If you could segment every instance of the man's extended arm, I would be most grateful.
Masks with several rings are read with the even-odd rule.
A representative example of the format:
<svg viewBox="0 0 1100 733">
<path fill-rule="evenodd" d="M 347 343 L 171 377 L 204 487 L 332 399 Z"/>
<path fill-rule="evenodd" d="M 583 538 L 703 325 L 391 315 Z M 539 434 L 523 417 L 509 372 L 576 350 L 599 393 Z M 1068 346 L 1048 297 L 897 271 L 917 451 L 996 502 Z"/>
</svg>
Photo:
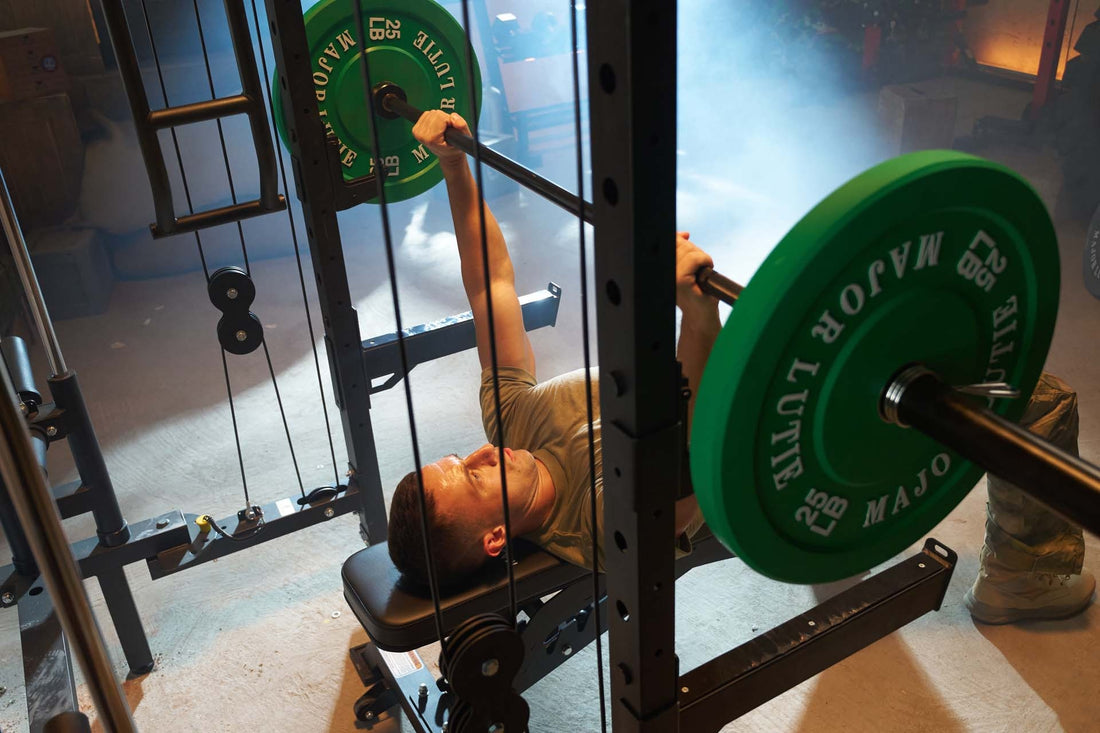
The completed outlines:
<svg viewBox="0 0 1100 733">
<path fill-rule="evenodd" d="M 497 361 L 500 366 L 519 366 L 534 375 L 535 359 L 523 322 L 522 311 L 516 291 L 512 264 L 503 235 L 494 216 L 478 195 L 476 182 L 468 164 L 466 153 L 448 145 L 442 136 L 448 127 L 453 127 L 466 134 L 470 134 L 465 121 L 458 115 L 435 110 L 424 113 L 413 129 L 415 137 L 431 149 L 437 156 L 444 173 L 461 263 L 461 275 L 474 318 L 480 362 L 483 369 L 492 365 L 488 320 L 488 295 L 491 291 L 496 339 Z M 485 230 L 489 269 L 489 283 L 485 277 L 479 202 L 484 213 Z"/>
<path fill-rule="evenodd" d="M 677 232 L 677 259 L 676 272 L 677 304 L 682 313 L 677 355 L 691 393 L 688 408 L 688 424 L 684 428 L 690 430 L 697 392 L 708 357 L 721 329 L 717 300 L 703 293 L 695 282 L 695 273 L 703 266 L 713 267 L 713 259 L 688 240 L 689 232 Z M 698 510 L 697 498 L 693 495 L 676 502 L 676 522 L 677 534 L 682 533 Z"/>
</svg>

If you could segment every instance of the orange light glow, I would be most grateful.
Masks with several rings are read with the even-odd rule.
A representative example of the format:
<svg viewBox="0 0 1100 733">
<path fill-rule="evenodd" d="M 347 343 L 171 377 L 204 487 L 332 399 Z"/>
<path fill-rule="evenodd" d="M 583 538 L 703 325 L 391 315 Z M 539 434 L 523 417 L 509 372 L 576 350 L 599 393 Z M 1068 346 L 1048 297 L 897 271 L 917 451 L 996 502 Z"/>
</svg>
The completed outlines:
<svg viewBox="0 0 1100 733">
<path fill-rule="evenodd" d="M 997 37 L 976 39 L 972 49 L 976 59 L 980 64 L 1033 75 L 1037 74 L 1042 43 L 1034 40 L 1007 36 Z M 1065 63 L 1064 51 L 1058 65 L 1057 77 L 1061 79 Z"/>
</svg>

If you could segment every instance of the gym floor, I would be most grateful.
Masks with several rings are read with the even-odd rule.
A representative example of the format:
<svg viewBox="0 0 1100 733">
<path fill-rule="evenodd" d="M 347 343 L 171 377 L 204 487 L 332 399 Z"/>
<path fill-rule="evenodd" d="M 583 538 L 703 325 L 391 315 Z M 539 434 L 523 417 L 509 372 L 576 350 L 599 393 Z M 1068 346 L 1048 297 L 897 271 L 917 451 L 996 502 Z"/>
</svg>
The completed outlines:
<svg viewBox="0 0 1100 733">
<path fill-rule="evenodd" d="M 144 730 L 354 731 L 352 704 L 363 690 L 346 651 L 368 639 L 343 601 L 339 570 L 344 559 L 362 546 L 353 516 L 339 519 L 154 583 L 140 564 L 127 569 L 158 665 L 151 674 L 123 683 L 137 723 Z M 1100 611 L 1094 606 L 1074 620 L 1001 627 L 976 626 L 960 603 L 975 575 L 984 522 L 984 486 L 979 486 L 931 533 L 961 556 L 943 607 L 729 725 L 728 731 L 1093 731 L 1100 716 Z M 55 324 L 67 360 L 79 374 L 125 515 L 132 522 L 172 509 L 223 516 L 240 508 L 243 498 L 214 329 L 218 314 L 208 303 L 201 271 L 116 285 L 107 313 Z M 726 274 L 744 282 L 786 229 L 820 197 L 858 171 L 894 152 L 876 121 L 877 93 L 806 100 L 769 92 L 770 106 L 746 113 L 743 96 L 722 101 L 694 92 L 689 81 L 681 100 L 679 220 Z M 1063 261 L 1062 307 L 1048 367 L 1080 393 L 1082 455 L 1100 463 L 1100 306 L 1080 282 L 1085 225 L 1061 216 L 1059 166 L 1052 148 L 1001 142 L 978 151 L 1011 166 L 1030 179 L 1056 216 Z M 839 588 L 791 586 L 768 581 L 733 560 L 694 570 L 677 584 L 677 652 L 685 671 L 812 606 Z M 259 293 L 253 309 L 264 323 L 305 489 L 332 482 L 333 466 L 293 256 L 252 262 Z M 581 366 L 577 225 L 572 218 L 528 194 L 506 192 L 490 200 L 511 245 L 520 292 L 532 292 L 552 280 L 565 288 L 559 324 L 532 336 L 542 377 Z M 392 208 L 405 326 L 466 310 L 445 200 L 438 190 Z M 296 494 L 298 486 L 264 359 L 259 353 L 230 360 L 249 491 L 255 502 Z M 422 453 L 428 457 L 471 450 L 483 442 L 476 399 L 477 357 L 471 351 L 418 367 L 411 375 Z M 346 212 L 341 221 L 352 289 L 364 338 L 394 329 L 377 211 Z M 533 732 L 599 730 L 594 650 L 590 647 L 527 692 Z M 372 411 L 383 485 L 390 488 L 413 464 L 401 387 L 376 396 Z M 956 135 L 966 135 L 982 114 L 1016 118 L 1030 95 L 986 83 L 946 77 L 921 88 L 959 96 Z M 0 611 L 0 730 L 27 730 L 16 610 Z M 540 172 L 568 186 L 574 183 L 570 141 L 547 144 Z M 95 583 L 86 584 L 120 677 L 127 671 Z M 58 482 L 73 477 L 64 449 L 50 453 L 51 477 Z M 89 517 L 65 522 L 74 541 L 94 531 Z M 1086 567 L 1100 568 L 1098 539 L 1088 536 Z M 344 459 L 338 422 L 330 412 L 337 467 Z M 36 372 L 42 380 L 48 369 L 36 349 Z M 332 393 L 323 363 L 325 400 Z M 311 290 L 313 323 L 320 323 Z M 195 247 L 183 238 L 171 246 Z"/>
</svg>

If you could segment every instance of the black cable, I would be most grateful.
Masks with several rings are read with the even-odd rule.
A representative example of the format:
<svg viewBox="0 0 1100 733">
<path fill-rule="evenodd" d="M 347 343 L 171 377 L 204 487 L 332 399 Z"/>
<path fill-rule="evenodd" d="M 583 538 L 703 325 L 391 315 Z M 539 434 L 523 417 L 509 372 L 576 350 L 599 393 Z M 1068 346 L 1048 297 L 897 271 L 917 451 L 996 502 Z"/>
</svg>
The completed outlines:
<svg viewBox="0 0 1100 733">
<path fill-rule="evenodd" d="M 1080 0 L 1077 0 L 1073 9 L 1069 33 L 1064 37 L 1065 59 L 1066 63 L 1068 63 L 1070 53 L 1072 49 L 1073 41 L 1073 36 L 1075 29 L 1076 22 L 1079 11 Z M 1056 59 L 1055 77 L 1057 73 L 1057 61 Z"/>
<path fill-rule="evenodd" d="M 406 405 L 410 423 L 410 434 L 419 491 L 418 496 L 429 583 L 433 604 L 433 616 L 438 638 L 442 642 L 444 638 L 441 607 L 439 600 L 439 586 L 428 521 L 423 476 L 412 396 L 411 380 L 401 315 L 394 251 L 386 199 L 380 141 L 377 122 L 381 118 L 376 113 L 374 96 L 371 92 L 372 88 L 366 44 L 367 37 L 363 23 L 362 0 L 355 0 L 355 22 L 360 48 L 364 49 L 361 66 L 366 98 L 370 115 L 375 177 L 379 182 L 377 188 L 383 228 L 383 235 L 387 258 L 387 267 L 391 285 L 391 294 L 395 316 L 398 344 L 405 387 Z M 341 180 L 335 185 L 344 185 Z"/>
<path fill-rule="evenodd" d="M 592 561 L 593 609 L 595 627 L 596 654 L 601 730 L 606 733 L 607 729 L 601 624 L 599 569 L 598 562 L 598 520 L 593 399 L 591 377 L 590 329 L 588 303 L 588 271 L 584 213 L 585 195 L 583 157 L 583 142 L 580 103 L 580 78 L 578 52 L 578 36 L 576 0 L 570 0 L 572 75 L 574 98 L 574 131 L 576 140 L 577 200 L 577 217 L 580 253 L 582 336 L 588 428 L 588 450 L 590 481 L 590 530 L 593 554 Z"/>
<path fill-rule="evenodd" d="M 235 409 L 233 395 L 227 361 L 225 357 L 224 349 L 220 349 L 230 410 L 234 437 L 238 458 L 246 507 L 251 506 L 249 495 L 241 445 L 238 426 L 235 413 Z"/>
<path fill-rule="evenodd" d="M 212 100 L 217 97 L 199 9 L 196 0 L 192 0 L 200 43 L 203 58 L 210 92 Z M 235 206 L 238 202 L 225 140 L 221 117 L 214 120 L 217 128 L 232 201 Z M 236 222 L 246 273 L 251 278 L 250 268 L 242 222 L 238 218 Z"/>
<path fill-rule="evenodd" d="M 224 349 L 219 349 L 225 375 L 228 399 L 233 425 L 238 460 L 241 473 L 243 490 L 246 506 L 251 506 L 237 425 L 227 362 Z M 170 107 L 165 81 L 145 0 L 141 0 L 141 9 L 151 48 L 165 107 Z M 189 214 L 195 212 L 176 131 L 173 126 L 170 131 L 187 203 Z M 210 275 L 204 253 L 200 234 L 197 230 L 194 234 L 205 278 L 209 283 Z"/>
<path fill-rule="evenodd" d="M 263 346 L 285 434 L 287 438 L 290 455 L 302 497 L 305 497 L 304 486 L 285 411 L 282 402 L 275 374 L 265 338 L 261 342 Z M 193 4 L 199 37 L 211 98 L 217 98 L 207 47 L 197 0 L 192 0 Z M 238 203 L 221 119 L 217 118 L 216 123 L 232 201 L 234 205 Z M 246 274 L 251 277 L 246 240 L 242 223 L 239 219 L 236 223 Z"/>
<path fill-rule="evenodd" d="M 307 325 L 321 400 L 320 399 L 334 473 L 334 486 L 340 486 L 340 479 L 338 467 L 335 455 L 334 441 L 330 424 L 316 343 L 316 338 L 309 306 L 301 255 L 292 206 L 288 204 L 286 208 L 292 237 Z M 276 112 L 272 95 L 266 80 L 271 78 L 268 71 L 261 29 L 255 0 L 251 0 L 251 4 L 264 80 L 263 88 L 272 120 L 273 140 L 278 140 L 278 132 L 274 125 Z M 282 147 L 276 144 L 276 148 L 283 190 L 289 194 L 288 180 L 286 174 Z"/>
<path fill-rule="evenodd" d="M 499 439 L 498 462 L 500 466 L 503 512 L 506 535 L 505 556 L 508 580 L 510 621 L 514 628 L 517 623 L 517 603 L 514 572 L 512 537 L 505 465 L 505 431 L 502 414 L 499 379 L 499 369 L 487 239 L 483 178 L 479 133 L 477 91 L 474 71 L 476 62 L 469 34 L 470 21 L 468 0 L 463 0 L 462 5 L 465 36 L 465 51 L 472 119 L 468 122 L 474 142 L 473 155 L 475 162 L 475 178 L 477 190 L 483 270 L 486 289 L 488 330 L 493 377 L 494 407 Z"/>
<path fill-rule="evenodd" d="M 306 494 L 290 433 L 289 427 L 280 394 L 266 340 L 262 338 L 261 342 L 274 389 L 284 429 L 288 442 L 290 454 L 299 485 L 302 498 L 306 499 Z"/>
</svg>

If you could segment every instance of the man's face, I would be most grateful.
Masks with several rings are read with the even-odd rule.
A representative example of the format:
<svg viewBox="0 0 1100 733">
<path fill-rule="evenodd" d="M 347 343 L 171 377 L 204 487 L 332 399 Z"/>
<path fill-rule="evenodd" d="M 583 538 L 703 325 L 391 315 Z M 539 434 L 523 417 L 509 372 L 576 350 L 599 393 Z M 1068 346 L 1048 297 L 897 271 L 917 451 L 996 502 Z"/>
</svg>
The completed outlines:
<svg viewBox="0 0 1100 733">
<path fill-rule="evenodd" d="M 426 490 L 432 492 L 436 505 L 436 511 L 445 517 L 482 517 L 487 525 L 503 522 L 500 457 L 499 448 L 487 443 L 464 458 L 453 454 L 425 466 L 422 473 Z M 504 463 L 510 507 L 513 513 L 522 508 L 539 479 L 534 456 L 527 450 L 513 450 L 504 448 Z"/>
</svg>

